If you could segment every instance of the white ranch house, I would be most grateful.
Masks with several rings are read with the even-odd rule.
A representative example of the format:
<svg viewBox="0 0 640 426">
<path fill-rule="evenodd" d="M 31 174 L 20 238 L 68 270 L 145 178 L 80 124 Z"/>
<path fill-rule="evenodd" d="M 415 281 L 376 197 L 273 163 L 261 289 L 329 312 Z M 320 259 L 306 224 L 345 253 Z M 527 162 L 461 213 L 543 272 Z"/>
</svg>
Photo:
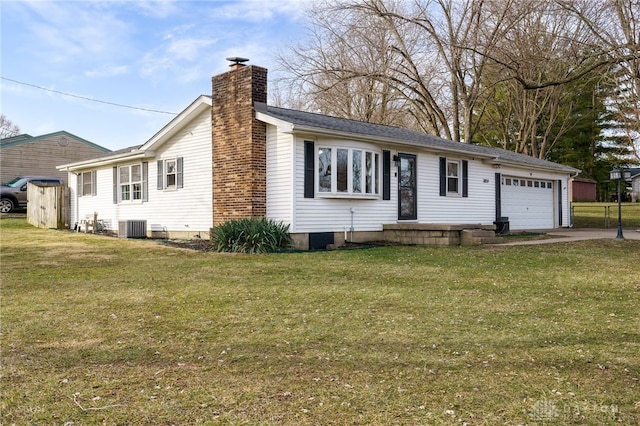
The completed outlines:
<svg viewBox="0 0 640 426">
<path fill-rule="evenodd" d="M 72 202 L 72 224 L 96 214 L 107 229 L 117 233 L 129 233 L 127 226 L 142 226 L 143 235 L 163 237 L 208 237 L 212 227 L 231 218 L 261 216 L 288 223 L 297 247 L 315 248 L 352 241 L 390 240 L 421 244 L 474 244 L 482 237 L 491 236 L 496 225 L 503 228 L 506 217 L 511 230 L 537 230 L 570 226 L 569 180 L 578 173 L 577 169 L 499 149 L 460 143 L 401 128 L 361 122 L 266 105 L 266 68 L 235 64 L 229 72 L 213 77 L 213 96 L 201 96 L 144 144 L 118 151 L 94 159 L 58 166 L 67 172 Z"/>
</svg>

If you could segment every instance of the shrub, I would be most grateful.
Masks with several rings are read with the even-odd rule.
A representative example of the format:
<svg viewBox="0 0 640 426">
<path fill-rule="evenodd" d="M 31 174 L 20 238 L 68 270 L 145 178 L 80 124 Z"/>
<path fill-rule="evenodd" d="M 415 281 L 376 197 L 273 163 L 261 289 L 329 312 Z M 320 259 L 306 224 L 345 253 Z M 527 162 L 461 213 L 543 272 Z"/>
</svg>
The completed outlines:
<svg viewBox="0 0 640 426">
<path fill-rule="evenodd" d="M 213 234 L 212 241 L 213 249 L 219 252 L 256 253 L 265 253 L 278 251 L 292 247 L 292 242 L 289 232 L 289 225 L 285 224 L 261 217 L 255 217 L 253 218 L 246 218 L 228 221 L 216 227 Z"/>
</svg>

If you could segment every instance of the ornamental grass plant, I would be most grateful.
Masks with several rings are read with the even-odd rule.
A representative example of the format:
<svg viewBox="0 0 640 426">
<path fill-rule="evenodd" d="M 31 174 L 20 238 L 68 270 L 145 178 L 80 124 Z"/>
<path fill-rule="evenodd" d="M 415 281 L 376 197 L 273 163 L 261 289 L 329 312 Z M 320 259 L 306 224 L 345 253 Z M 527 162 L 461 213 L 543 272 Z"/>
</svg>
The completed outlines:
<svg viewBox="0 0 640 426">
<path fill-rule="evenodd" d="M 261 253 L 271 253 L 288 249 L 292 247 L 292 241 L 289 232 L 289 225 L 261 217 L 255 217 L 251 218 L 244 218 L 225 222 L 214 229 L 212 240 L 212 245 L 214 250 L 220 252 L 229 252 L 250 254 Z"/>
</svg>

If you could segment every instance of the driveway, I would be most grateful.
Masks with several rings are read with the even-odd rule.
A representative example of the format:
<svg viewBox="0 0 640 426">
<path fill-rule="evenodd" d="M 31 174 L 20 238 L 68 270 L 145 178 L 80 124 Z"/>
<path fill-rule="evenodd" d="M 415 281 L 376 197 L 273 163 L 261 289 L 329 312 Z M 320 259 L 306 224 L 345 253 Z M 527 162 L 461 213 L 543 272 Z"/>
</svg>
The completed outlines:
<svg viewBox="0 0 640 426">
<path fill-rule="evenodd" d="M 561 242 L 578 241 L 596 239 L 615 239 L 617 236 L 617 228 L 603 229 L 577 228 L 566 228 L 561 229 L 541 230 L 532 232 L 538 232 L 546 234 L 547 238 L 538 240 L 530 240 L 501 243 L 501 245 L 528 245 L 545 244 Z M 623 229 L 623 235 L 626 240 L 640 240 L 640 229 Z"/>
</svg>

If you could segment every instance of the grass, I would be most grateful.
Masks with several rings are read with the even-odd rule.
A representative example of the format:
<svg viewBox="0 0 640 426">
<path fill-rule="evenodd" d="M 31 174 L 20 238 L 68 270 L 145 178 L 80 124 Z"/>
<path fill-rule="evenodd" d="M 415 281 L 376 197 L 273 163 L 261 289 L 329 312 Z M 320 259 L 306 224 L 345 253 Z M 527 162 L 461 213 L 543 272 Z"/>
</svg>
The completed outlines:
<svg viewBox="0 0 640 426">
<path fill-rule="evenodd" d="M 574 218 L 574 227 L 579 228 L 613 228 L 617 227 L 618 219 L 618 207 L 617 203 L 609 202 L 605 203 L 573 202 L 572 207 Z M 623 228 L 640 228 L 640 203 L 621 203 L 622 219 Z"/>
<path fill-rule="evenodd" d="M 640 424 L 640 299 L 639 264 L 640 241 L 607 240 L 522 247 L 381 247 L 375 249 L 245 256 L 191 251 L 163 246 L 151 241 L 129 240 L 36 229 L 15 218 L 0 220 L 2 241 L 1 359 L 1 424 L 286 424 L 290 425 L 343 424 L 381 425 L 398 424 L 471 425 L 518 424 Z"/>
</svg>

